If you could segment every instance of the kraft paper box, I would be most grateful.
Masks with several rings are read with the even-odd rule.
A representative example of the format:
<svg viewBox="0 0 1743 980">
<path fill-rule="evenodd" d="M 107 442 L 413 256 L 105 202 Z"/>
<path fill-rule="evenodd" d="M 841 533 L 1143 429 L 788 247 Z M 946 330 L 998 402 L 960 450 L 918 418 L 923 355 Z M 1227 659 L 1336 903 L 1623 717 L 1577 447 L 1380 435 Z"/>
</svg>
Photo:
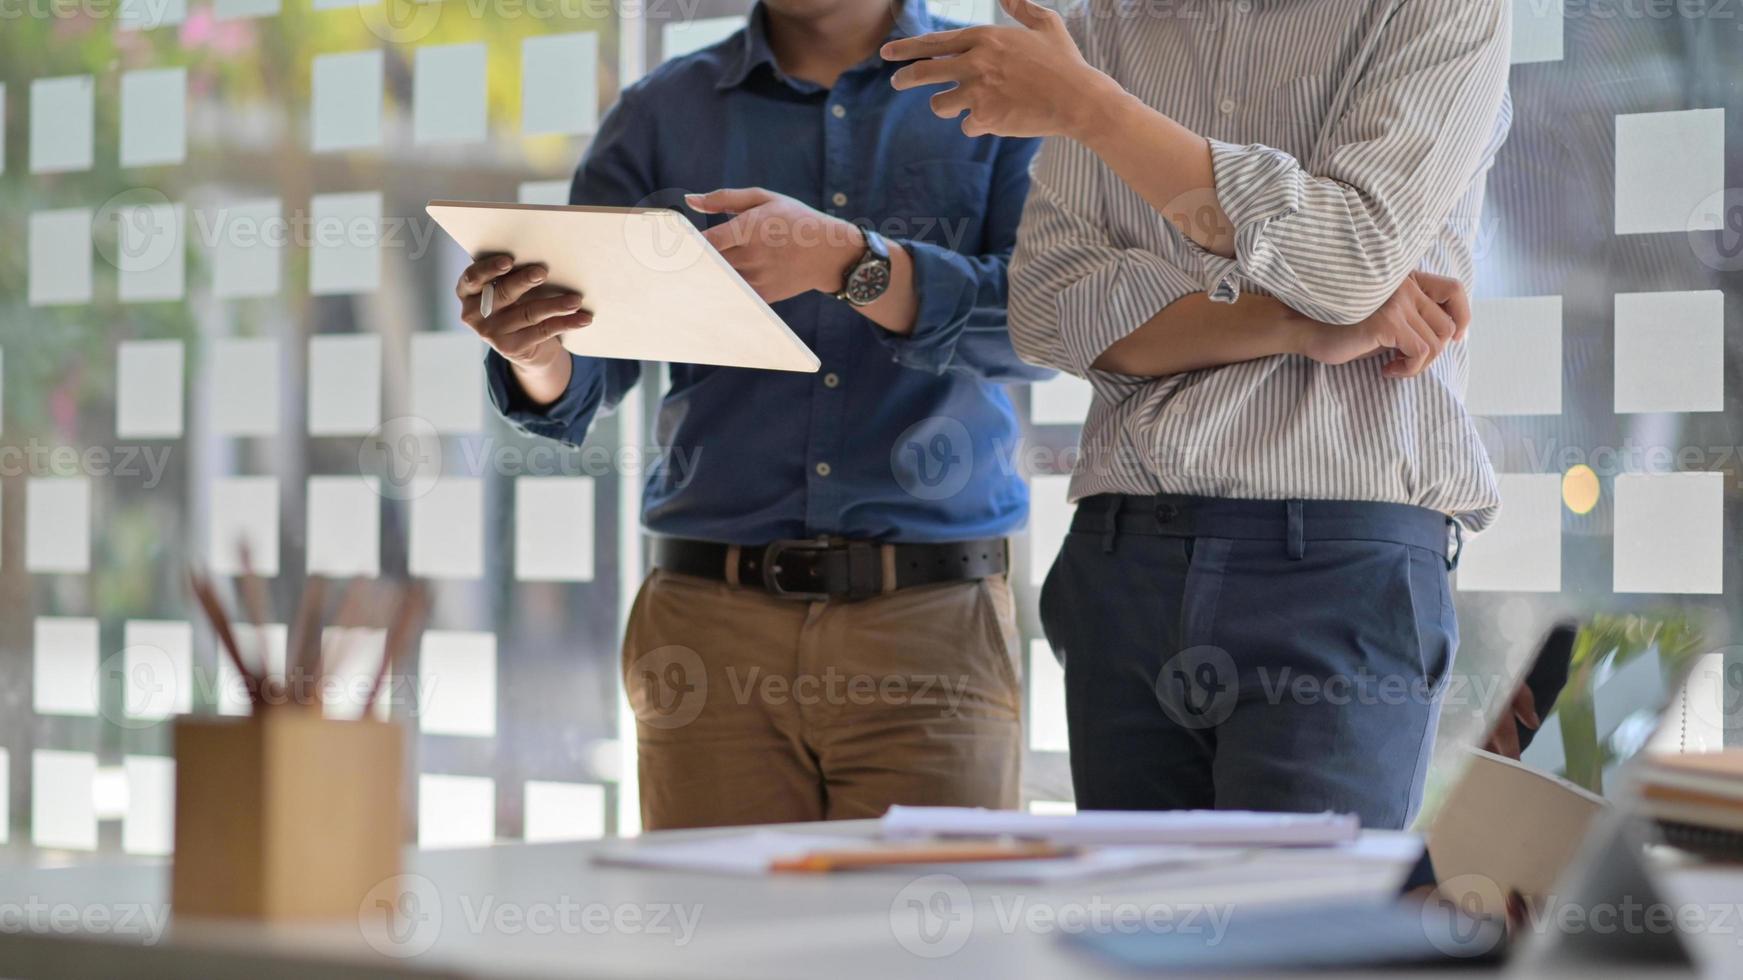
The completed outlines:
<svg viewBox="0 0 1743 980">
<path fill-rule="evenodd" d="M 367 892 L 400 872 L 404 735 L 401 725 L 379 721 L 343 721 L 324 718 L 317 708 L 265 707 L 248 717 L 183 716 L 174 730 L 176 773 L 172 905 L 176 916 L 243 918 L 269 920 L 354 919 Z"/>
</svg>

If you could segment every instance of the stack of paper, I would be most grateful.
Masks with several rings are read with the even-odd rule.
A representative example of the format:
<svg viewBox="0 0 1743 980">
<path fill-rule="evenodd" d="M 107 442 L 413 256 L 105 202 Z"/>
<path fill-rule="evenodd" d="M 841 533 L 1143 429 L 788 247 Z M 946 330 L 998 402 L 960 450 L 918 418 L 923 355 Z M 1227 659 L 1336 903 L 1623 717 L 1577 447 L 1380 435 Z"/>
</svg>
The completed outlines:
<svg viewBox="0 0 1743 980">
<path fill-rule="evenodd" d="M 892 806 L 882 819 L 880 829 L 886 839 L 910 839 L 932 837 L 1014 837 L 1066 844 L 1139 845 L 1216 845 L 1236 847 L 1332 845 L 1356 840 L 1361 826 L 1354 814 L 1321 813 L 1313 814 L 1264 813 L 1244 811 L 1083 811 L 1073 814 L 1042 814 L 973 808 Z"/>
</svg>

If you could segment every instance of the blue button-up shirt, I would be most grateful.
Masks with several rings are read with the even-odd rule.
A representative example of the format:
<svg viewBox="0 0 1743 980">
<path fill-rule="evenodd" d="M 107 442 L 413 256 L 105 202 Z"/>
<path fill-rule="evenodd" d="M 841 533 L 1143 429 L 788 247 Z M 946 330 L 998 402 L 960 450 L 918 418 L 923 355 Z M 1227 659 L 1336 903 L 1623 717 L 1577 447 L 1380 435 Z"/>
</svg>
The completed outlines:
<svg viewBox="0 0 1743 980">
<path fill-rule="evenodd" d="M 1006 327 L 1006 279 L 1035 141 L 963 136 L 957 122 L 932 115 L 928 90 L 897 92 L 889 84 L 896 66 L 875 56 L 842 74 L 830 90 L 782 74 L 771 55 L 760 4 L 742 31 L 711 48 L 668 62 L 629 89 L 605 119 L 572 184 L 572 204 L 673 207 L 688 214 L 681 195 L 727 187 L 762 186 L 835 216 L 869 226 L 903 245 L 912 256 L 919 311 L 912 335 L 891 334 L 832 296 L 811 291 L 772 306 L 823 363 L 815 375 L 674 363 L 655 438 L 666 454 L 648 473 L 643 522 L 656 533 L 738 544 L 827 535 L 898 542 L 934 542 L 996 536 L 1018 529 L 1027 515 L 1028 491 L 1017 466 L 1018 423 L 1002 384 L 1048 376 L 1013 354 Z M 509 421 L 527 432 L 579 444 L 599 410 L 614 407 L 641 375 L 638 362 L 575 356 L 567 392 L 542 410 L 526 402 L 505 360 L 487 355 L 487 378 L 493 402 Z M 900 37 L 934 30 L 922 0 L 908 0 L 891 33 Z"/>
</svg>

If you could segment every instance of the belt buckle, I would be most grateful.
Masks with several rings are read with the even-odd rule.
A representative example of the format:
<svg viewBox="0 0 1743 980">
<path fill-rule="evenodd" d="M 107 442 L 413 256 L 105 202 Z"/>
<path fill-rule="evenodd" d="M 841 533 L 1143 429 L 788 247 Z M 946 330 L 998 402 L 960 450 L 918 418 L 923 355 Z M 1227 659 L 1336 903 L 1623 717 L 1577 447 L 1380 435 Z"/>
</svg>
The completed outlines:
<svg viewBox="0 0 1743 980">
<path fill-rule="evenodd" d="M 825 538 L 813 539 L 783 539 L 772 542 L 765 547 L 762 562 L 762 575 L 764 588 L 772 595 L 778 598 L 800 601 L 828 601 L 831 597 L 829 593 L 788 590 L 779 583 L 777 560 L 780 554 L 790 551 L 827 552 L 831 547 L 830 541 Z"/>
</svg>

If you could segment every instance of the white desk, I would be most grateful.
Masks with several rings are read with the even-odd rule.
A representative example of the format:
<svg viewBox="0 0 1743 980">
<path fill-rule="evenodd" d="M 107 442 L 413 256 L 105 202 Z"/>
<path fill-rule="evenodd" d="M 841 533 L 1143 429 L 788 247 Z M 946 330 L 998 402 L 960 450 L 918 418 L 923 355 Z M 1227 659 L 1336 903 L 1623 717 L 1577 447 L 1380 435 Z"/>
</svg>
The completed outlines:
<svg viewBox="0 0 1743 980">
<path fill-rule="evenodd" d="M 1059 933 L 1088 916 L 1138 915 L 1164 908 L 1179 918 L 1199 908 L 1390 896 L 1407 869 L 1392 853 L 1398 835 L 1368 833 L 1362 856 L 1321 849 L 1258 852 L 1232 867 L 1180 869 L 1068 886 L 968 885 L 965 903 L 906 873 L 750 879 L 600 867 L 589 860 L 600 847 L 636 846 L 661 838 L 562 845 L 509 844 L 491 848 L 411 853 L 407 863 L 416 905 L 397 943 L 377 928 L 352 921 L 315 926 L 174 922 L 153 942 L 152 921 L 166 921 L 167 864 L 116 859 L 59 868 L 0 867 L 0 974 L 10 977 L 299 977 L 428 976 L 742 978 L 1022 978 L 1120 976 L 1061 943 Z M 1701 872 L 1703 894 L 1743 902 L 1743 877 Z M 925 938 L 917 931 L 909 900 L 938 902 L 937 932 Z M 804 827 L 804 832 L 868 835 L 871 821 Z M 28 901 L 31 921 L 18 919 Z M 392 885 L 372 897 L 393 897 Z"/>
</svg>

